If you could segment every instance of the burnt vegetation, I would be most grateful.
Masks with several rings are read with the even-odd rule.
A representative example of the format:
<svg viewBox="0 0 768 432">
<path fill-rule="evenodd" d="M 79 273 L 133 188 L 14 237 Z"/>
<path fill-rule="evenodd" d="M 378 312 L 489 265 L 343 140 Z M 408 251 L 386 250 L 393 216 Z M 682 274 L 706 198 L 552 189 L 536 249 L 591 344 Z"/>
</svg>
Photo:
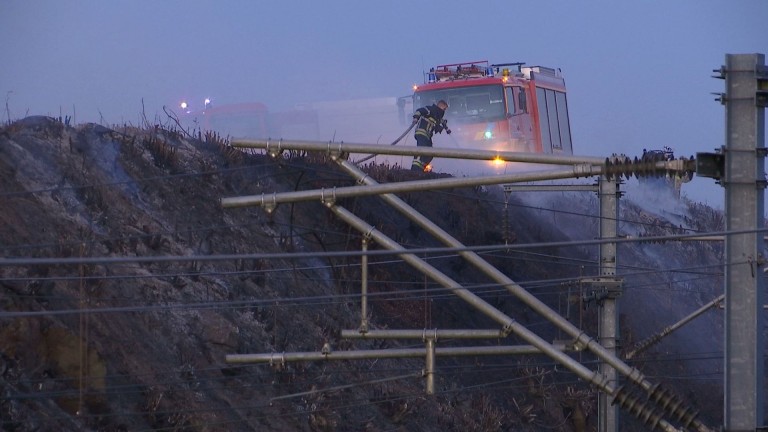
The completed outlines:
<svg viewBox="0 0 768 432">
<path fill-rule="evenodd" d="M 290 151 L 275 159 L 257 152 L 234 149 L 226 136 L 176 128 L 172 122 L 135 126 L 69 125 L 69 120 L 30 116 L 0 128 L 0 249 L 4 258 L 50 258 L 49 264 L 0 265 L 0 382 L 0 420 L 3 430 L 119 430 L 494 431 L 594 431 L 597 393 L 591 387 L 544 356 L 440 357 L 437 362 L 436 395 L 424 394 L 423 359 L 370 359 L 357 361 L 281 362 L 279 352 L 319 351 L 326 342 L 334 350 L 422 347 L 422 341 L 341 339 L 340 330 L 360 328 L 360 256 L 267 258 L 269 253 L 361 251 L 363 235 L 336 218 L 319 202 L 282 204 L 271 214 L 257 208 L 221 209 L 221 197 L 356 185 L 323 155 Z M 562 195 L 536 204 L 519 197 L 506 197 L 496 188 L 470 188 L 399 195 L 466 245 L 500 245 L 482 256 L 587 332 L 595 336 L 598 307 L 579 278 L 597 273 L 596 249 L 586 247 L 515 250 L 504 245 L 596 237 L 596 200 Z M 647 270 L 674 265 L 681 269 L 716 264 L 723 254 L 716 244 L 641 244 L 624 248 L 620 259 L 627 274 L 625 300 L 633 303 L 622 315 L 623 349 L 649 335 L 648 322 L 670 323 L 717 295 L 722 279 L 716 271 L 685 279 Z M 368 282 L 371 329 L 487 329 L 499 326 L 391 254 L 370 257 Z M 702 346 L 717 347 L 721 320 L 714 314 L 689 333 L 684 332 L 638 358 L 637 366 L 664 381 L 702 411 L 704 420 L 718 423 L 720 380 L 696 356 Z M 453 253 L 420 256 L 550 342 L 565 336 Z M 707 206 L 687 202 L 685 215 L 672 221 L 630 205 L 621 213 L 626 226 L 645 236 L 721 229 L 723 215 Z M 374 196 L 337 202 L 406 247 L 437 247 L 439 242 Z M 368 165 L 366 173 L 381 183 L 423 178 L 399 167 Z M 225 362 L 226 354 L 272 352 L 276 360 L 268 364 L 232 365 Z M 438 341 L 438 346 L 523 344 L 516 336 L 476 342 Z M 623 413 L 623 431 L 646 430 L 640 422 Z M 592 368 L 597 366 L 587 353 L 573 353 Z M 67 258 L 107 258 L 73 265 Z M 691 334 L 701 338 L 698 344 L 686 343 Z M 699 373 L 708 380 L 685 379 Z"/>
</svg>

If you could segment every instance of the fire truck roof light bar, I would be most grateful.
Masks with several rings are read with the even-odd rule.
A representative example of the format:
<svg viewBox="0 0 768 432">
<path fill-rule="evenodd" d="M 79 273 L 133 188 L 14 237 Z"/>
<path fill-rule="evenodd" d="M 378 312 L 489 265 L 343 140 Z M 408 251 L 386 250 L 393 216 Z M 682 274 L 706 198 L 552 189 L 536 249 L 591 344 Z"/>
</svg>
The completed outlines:
<svg viewBox="0 0 768 432">
<path fill-rule="evenodd" d="M 433 83 L 443 81 L 449 81 L 457 79 L 494 77 L 494 70 L 486 59 L 481 61 L 468 62 L 440 65 L 433 67 L 426 74 L 426 83 Z"/>
<path fill-rule="evenodd" d="M 511 63 L 505 63 L 493 64 L 490 66 L 495 68 L 502 67 L 507 67 L 512 66 L 517 67 L 519 72 L 520 67 L 521 67 L 527 63 L 524 62 L 515 62 Z"/>
<path fill-rule="evenodd" d="M 451 64 L 439 65 L 434 68 L 432 68 L 437 70 L 442 68 L 461 67 L 468 66 L 479 65 L 483 64 L 487 66 L 490 63 L 486 60 L 480 60 L 482 61 L 467 62 Z"/>
</svg>

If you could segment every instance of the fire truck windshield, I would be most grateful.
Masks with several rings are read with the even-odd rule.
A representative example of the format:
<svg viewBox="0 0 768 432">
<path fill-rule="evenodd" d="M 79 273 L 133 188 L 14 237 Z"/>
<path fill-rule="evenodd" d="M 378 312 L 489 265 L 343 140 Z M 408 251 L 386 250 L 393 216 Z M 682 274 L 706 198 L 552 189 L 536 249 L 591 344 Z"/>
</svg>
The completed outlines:
<svg viewBox="0 0 768 432">
<path fill-rule="evenodd" d="M 497 121 L 505 118 L 505 114 L 503 94 L 503 87 L 499 85 L 484 85 L 480 86 L 468 86 L 418 92 L 414 93 L 414 108 L 431 105 L 442 99 L 448 102 L 449 107 L 445 118 L 458 123 L 470 123 L 480 121 Z"/>
</svg>

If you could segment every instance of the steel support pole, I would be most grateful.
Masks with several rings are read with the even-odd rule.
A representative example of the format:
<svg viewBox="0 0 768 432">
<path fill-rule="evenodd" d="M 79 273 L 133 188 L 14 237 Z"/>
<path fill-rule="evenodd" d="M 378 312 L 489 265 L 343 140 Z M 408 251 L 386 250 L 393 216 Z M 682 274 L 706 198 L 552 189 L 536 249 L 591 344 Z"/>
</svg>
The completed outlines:
<svg viewBox="0 0 768 432">
<path fill-rule="evenodd" d="M 294 352 L 247 354 L 228 354 L 225 358 L 226 363 L 233 364 L 265 363 L 274 364 L 303 361 L 343 360 L 409 358 L 422 358 L 426 356 L 424 348 L 398 348 L 393 349 L 332 351 L 328 353 L 318 352 Z M 449 357 L 458 356 L 484 356 L 535 355 L 542 354 L 541 350 L 531 345 L 517 345 L 513 346 L 486 346 L 452 347 L 435 347 L 435 356 Z M 555 349 L 564 350 L 564 345 L 557 345 Z"/>
<path fill-rule="evenodd" d="M 435 385 L 434 381 L 435 367 L 436 362 L 435 359 L 435 339 L 427 339 L 425 342 L 426 351 L 425 368 L 424 372 L 426 383 L 426 394 L 430 395 L 434 395 L 435 391 Z"/>
<path fill-rule="evenodd" d="M 431 339 L 487 339 L 491 338 L 502 339 L 507 336 L 500 330 L 453 329 L 438 329 L 424 329 L 420 330 L 410 329 L 369 330 L 364 333 L 357 330 L 341 330 L 341 337 L 352 339 L 420 339 L 424 340 Z"/>
<path fill-rule="evenodd" d="M 368 299 L 367 295 L 368 287 L 368 256 L 365 252 L 367 251 L 369 239 L 365 235 L 362 240 L 362 248 L 363 254 L 361 258 L 361 322 L 359 332 L 363 334 L 367 333 L 369 329 L 368 322 L 368 309 L 367 305 Z"/>
<path fill-rule="evenodd" d="M 489 160 L 499 159 L 510 162 L 516 162 L 537 163 L 549 165 L 569 165 L 587 164 L 602 165 L 606 162 L 604 157 L 595 157 L 567 155 L 517 152 L 454 148 L 403 146 L 382 145 L 358 143 L 343 143 L 294 140 L 261 140 L 235 139 L 231 142 L 233 147 L 265 149 L 271 156 L 276 157 L 286 150 L 299 150 L 323 152 L 330 155 L 338 156 L 351 153 L 400 155 L 405 156 L 427 156 L 476 160 Z"/>
<path fill-rule="evenodd" d="M 725 371 L 724 426 L 726 431 L 751 431 L 764 426 L 765 359 L 764 320 L 765 277 L 762 270 L 764 263 L 762 235 L 754 232 L 725 236 Z M 726 119 L 725 174 L 723 182 L 725 193 L 726 230 L 755 230 L 764 227 L 765 148 L 764 143 L 765 118 L 764 108 L 757 106 L 758 72 L 765 73 L 765 59 L 763 54 L 727 54 L 724 71 L 726 91 L 724 98 Z"/>
<path fill-rule="evenodd" d="M 557 170 L 546 170 L 512 174 L 478 177 L 430 179 L 381 184 L 358 186 L 351 186 L 326 189 L 321 189 L 221 198 L 221 205 L 225 208 L 234 208 L 258 205 L 272 211 L 279 203 L 307 201 L 333 201 L 343 198 L 378 195 L 393 193 L 427 191 L 499 184 L 555 179 L 587 177 L 601 173 L 601 168 L 589 165 L 579 165 L 569 169 L 561 168 Z"/>
<path fill-rule="evenodd" d="M 618 315 L 619 311 L 617 301 L 618 294 L 614 289 L 607 288 L 601 302 L 598 327 L 598 337 L 601 345 L 615 357 L 618 338 Z M 615 239 L 617 235 L 618 205 L 618 182 L 601 177 L 599 181 L 600 225 L 600 239 Z M 619 415 L 618 406 L 612 405 L 608 394 L 598 393 L 598 432 L 618 432 L 619 424 L 618 419 Z M 600 244 L 600 277 L 605 278 L 615 278 L 617 265 L 616 243 L 608 242 Z M 609 362 L 601 361 L 599 369 L 614 387 L 618 387 L 618 375 L 616 370 Z"/>
</svg>

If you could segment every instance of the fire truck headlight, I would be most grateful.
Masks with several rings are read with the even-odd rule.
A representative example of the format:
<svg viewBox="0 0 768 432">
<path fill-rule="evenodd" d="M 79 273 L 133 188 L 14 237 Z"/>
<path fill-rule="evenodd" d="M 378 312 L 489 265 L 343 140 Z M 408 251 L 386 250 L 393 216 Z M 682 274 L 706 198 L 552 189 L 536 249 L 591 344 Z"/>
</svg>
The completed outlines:
<svg viewBox="0 0 768 432">
<path fill-rule="evenodd" d="M 486 130 L 484 134 L 484 138 L 487 140 L 489 140 L 493 138 L 493 132 L 489 130 Z"/>
</svg>

